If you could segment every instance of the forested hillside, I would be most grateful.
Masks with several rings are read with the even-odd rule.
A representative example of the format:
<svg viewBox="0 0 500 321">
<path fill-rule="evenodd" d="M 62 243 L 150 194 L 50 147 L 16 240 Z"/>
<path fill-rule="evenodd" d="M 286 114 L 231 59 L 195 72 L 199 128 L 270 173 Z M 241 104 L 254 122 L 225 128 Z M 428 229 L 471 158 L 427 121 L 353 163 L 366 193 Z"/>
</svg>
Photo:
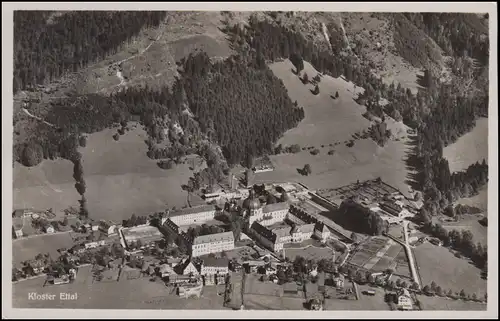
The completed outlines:
<svg viewBox="0 0 500 321">
<path fill-rule="evenodd" d="M 98 61 L 110 54 L 116 53 L 119 47 L 126 41 L 130 41 L 143 27 L 158 26 L 168 13 L 164 11 L 118 11 L 114 12 L 100 11 L 82 11 L 77 14 L 67 13 L 55 19 L 54 23 L 46 24 L 46 18 L 51 12 L 29 11 L 14 11 L 14 92 L 26 89 L 38 84 L 56 79 L 68 71 L 76 71 L 90 63 Z"/>
<path fill-rule="evenodd" d="M 40 122 L 37 136 L 32 137 L 32 141 L 25 145 L 15 146 L 15 155 L 17 160 L 28 166 L 36 165 L 44 158 L 74 158 L 79 134 L 95 132 L 130 120 L 134 115 L 138 115 L 150 134 L 150 151 L 148 155 L 152 158 L 174 158 L 188 154 L 198 142 L 200 129 L 211 140 L 220 144 L 229 163 L 236 164 L 246 159 L 247 155 L 257 156 L 272 150 L 274 143 L 284 131 L 295 126 L 304 116 L 303 110 L 291 102 L 284 86 L 265 65 L 259 65 L 256 60 L 233 57 L 225 61 L 212 64 L 205 53 L 191 55 L 182 63 L 181 76 L 171 90 L 165 87 L 158 91 L 154 91 L 147 88 L 132 88 L 109 97 L 93 94 L 82 97 L 61 99 L 53 102 L 51 110 L 45 119 L 56 126 L 56 130 Z M 168 138 L 169 142 L 168 147 L 161 149 L 155 146 L 167 139 L 163 129 L 169 130 Z M 184 129 L 182 134 L 175 133 L 171 125 L 177 122 Z M 195 119 L 190 118 L 187 106 L 194 113 Z"/>
<path fill-rule="evenodd" d="M 402 117 L 404 123 L 418 131 L 417 141 L 413 157 L 409 158 L 409 165 L 416 168 L 419 173 L 416 177 L 417 188 L 425 191 L 426 207 L 436 213 L 458 197 L 472 194 L 487 181 L 487 164 L 473 165 L 467 173 L 451 173 L 447 162 L 442 156 L 443 147 L 451 143 L 473 128 L 476 117 L 488 115 L 488 97 L 487 76 L 481 69 L 466 75 L 458 73 L 451 83 L 441 83 L 430 70 L 426 70 L 421 82 L 424 87 L 415 95 L 398 85 L 387 86 L 374 76 L 368 66 L 364 65 L 354 58 L 344 55 L 335 55 L 328 51 L 317 48 L 302 35 L 274 22 L 253 17 L 246 28 L 236 26 L 227 28 L 233 43 L 242 53 L 252 48 L 260 59 L 275 60 L 281 58 L 290 58 L 300 72 L 302 60 L 310 61 L 317 70 L 336 77 L 343 75 L 349 80 L 366 89 L 363 95 L 359 97 L 358 102 L 365 105 L 369 112 L 381 117 L 385 113 L 395 118 Z M 483 33 L 481 42 L 472 41 L 472 35 L 467 35 L 467 29 L 477 35 L 483 32 L 482 24 L 473 29 L 467 21 L 476 21 L 460 14 L 434 15 L 426 15 L 420 16 L 427 24 L 416 26 L 410 22 L 420 18 L 412 15 L 395 17 L 399 32 L 410 33 L 402 36 L 400 49 L 409 48 L 409 43 L 403 42 L 416 32 L 415 40 L 417 44 L 423 41 L 427 41 L 425 31 L 434 36 L 437 42 L 443 44 L 442 36 L 451 33 L 449 45 L 452 55 L 461 56 L 465 48 L 478 59 L 487 61 L 488 35 Z M 408 59 L 419 67 L 423 66 L 428 54 L 408 50 Z M 440 32 L 436 34 L 436 23 L 432 23 L 433 18 L 448 21 Z M 471 87 L 476 88 L 474 94 L 463 90 L 463 81 L 469 82 Z M 331 46 L 346 46 L 334 35 L 331 39 Z M 379 105 L 380 98 L 386 98 L 389 103 L 383 107 Z M 459 31 L 451 31 L 459 27 Z M 340 51 L 333 48 L 332 52 Z M 446 197 L 446 202 L 440 201 Z M 435 197 L 437 190 L 439 197 Z"/>
</svg>

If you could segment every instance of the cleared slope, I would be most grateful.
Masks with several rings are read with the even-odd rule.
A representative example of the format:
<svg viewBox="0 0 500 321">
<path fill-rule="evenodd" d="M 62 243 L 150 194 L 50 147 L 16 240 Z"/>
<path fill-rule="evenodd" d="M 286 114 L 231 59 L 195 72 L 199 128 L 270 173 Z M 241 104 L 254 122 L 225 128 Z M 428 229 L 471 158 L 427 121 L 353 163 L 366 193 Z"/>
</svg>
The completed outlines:
<svg viewBox="0 0 500 321">
<path fill-rule="evenodd" d="M 164 170 L 159 168 L 156 161 L 146 157 L 147 147 L 144 141 L 147 137 L 146 133 L 141 127 L 136 127 L 127 132 L 116 141 L 111 137 L 116 133 L 116 129 L 108 129 L 89 135 L 86 147 L 81 149 L 84 173 L 87 188 L 86 195 L 90 216 L 96 219 L 110 219 L 120 221 L 134 214 L 141 215 L 146 215 L 156 211 L 162 211 L 171 206 L 181 207 L 187 204 L 187 193 L 181 189 L 182 184 L 186 183 L 192 174 L 188 164 L 181 164 L 169 170 Z M 193 205 L 202 201 L 194 196 L 190 199 Z M 197 170 L 202 169 L 204 165 L 198 167 Z"/>
<path fill-rule="evenodd" d="M 380 177 L 390 184 L 397 186 L 403 193 L 408 190 L 405 180 L 407 171 L 403 160 L 408 148 L 405 144 L 406 139 L 394 140 L 389 140 L 384 147 L 380 147 L 370 139 L 364 139 L 356 140 L 353 147 L 346 147 L 345 140 L 351 139 L 351 135 L 369 127 L 371 123 L 362 116 L 366 108 L 357 104 L 353 99 L 354 85 L 339 79 L 323 76 L 319 85 L 320 94 L 316 96 L 311 93 L 312 85 L 304 85 L 292 72 L 292 64 L 288 60 L 270 65 L 271 69 L 284 83 L 292 100 L 297 100 L 298 104 L 304 108 L 306 118 L 295 128 L 286 132 L 279 142 L 285 145 L 299 143 L 302 147 L 313 146 L 319 149 L 320 153 L 314 156 L 308 150 L 293 154 L 284 154 L 272 156 L 272 160 L 276 167 L 276 171 L 257 174 L 256 180 L 261 182 L 295 180 L 317 189 L 338 187 L 355 181 Z M 312 174 L 308 176 L 301 176 L 296 169 L 302 168 L 305 164 L 310 164 L 312 168 Z M 318 73 L 305 61 L 305 70 L 308 74 L 310 79 Z M 329 96 L 339 90 L 339 98 L 334 100 Z M 328 155 L 329 150 L 334 150 L 333 155 Z M 363 89 L 356 86 L 356 92 Z"/>
<path fill-rule="evenodd" d="M 450 170 L 452 172 L 464 170 L 470 165 L 479 161 L 480 163 L 484 159 L 488 162 L 488 118 L 481 118 L 476 121 L 475 127 L 469 132 L 460 137 L 456 142 L 444 148 L 443 155 L 449 162 Z"/>
</svg>

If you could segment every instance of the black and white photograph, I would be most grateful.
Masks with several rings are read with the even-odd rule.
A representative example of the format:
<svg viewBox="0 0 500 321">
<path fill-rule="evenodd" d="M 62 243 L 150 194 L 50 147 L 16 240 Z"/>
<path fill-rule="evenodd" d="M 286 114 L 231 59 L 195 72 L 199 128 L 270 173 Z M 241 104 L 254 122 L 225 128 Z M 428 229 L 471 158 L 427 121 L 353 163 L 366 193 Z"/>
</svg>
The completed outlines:
<svg viewBox="0 0 500 321">
<path fill-rule="evenodd" d="M 471 317 L 498 318 L 498 180 L 497 7 L 495 2 L 469 3 L 365 3 L 169 3 L 111 2 L 23 3 L 2 3 L 2 91 L 3 317 L 41 316 L 50 311 L 52 317 L 114 317 L 209 318 L 248 318 L 257 315 L 261 318 L 362 317 Z"/>
</svg>

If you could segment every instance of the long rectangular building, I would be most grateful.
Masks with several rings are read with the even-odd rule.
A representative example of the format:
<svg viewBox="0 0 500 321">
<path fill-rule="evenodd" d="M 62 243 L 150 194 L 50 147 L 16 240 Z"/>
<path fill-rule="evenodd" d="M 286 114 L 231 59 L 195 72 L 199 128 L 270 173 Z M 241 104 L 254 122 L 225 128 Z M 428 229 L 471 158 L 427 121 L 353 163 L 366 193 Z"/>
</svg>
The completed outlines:
<svg viewBox="0 0 500 321">
<path fill-rule="evenodd" d="M 167 217 L 178 226 L 196 224 L 201 224 L 207 221 L 214 219 L 216 211 L 215 205 L 202 205 L 200 206 L 192 207 L 174 211 L 168 213 Z"/>
<path fill-rule="evenodd" d="M 195 257 L 212 253 L 217 253 L 225 251 L 229 251 L 234 249 L 234 237 L 233 232 L 229 231 L 230 232 L 226 232 L 214 234 L 199 236 L 194 239 L 191 246 L 191 253 L 193 257 Z"/>
</svg>

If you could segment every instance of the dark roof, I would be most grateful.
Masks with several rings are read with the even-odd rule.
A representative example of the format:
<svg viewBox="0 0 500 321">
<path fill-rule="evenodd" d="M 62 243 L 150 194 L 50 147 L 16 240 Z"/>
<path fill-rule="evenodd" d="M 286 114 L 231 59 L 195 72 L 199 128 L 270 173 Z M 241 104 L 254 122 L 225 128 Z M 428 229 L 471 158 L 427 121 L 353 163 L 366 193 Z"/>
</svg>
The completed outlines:
<svg viewBox="0 0 500 321">
<path fill-rule="evenodd" d="M 178 234 L 179 230 L 179 227 L 169 218 L 165 221 L 164 226 L 170 227 L 169 228 L 173 230 L 174 230 L 174 232 Z"/>
<path fill-rule="evenodd" d="M 385 210 L 392 214 L 393 213 L 398 214 L 401 212 L 402 208 L 396 204 L 389 202 L 382 202 L 384 203 L 380 204 L 380 207 Z"/>
<path fill-rule="evenodd" d="M 187 259 L 184 263 L 176 265 L 174 268 L 174 269 L 178 271 L 175 272 L 180 272 L 181 275 L 187 267 L 188 266 L 192 263 L 195 268 L 199 271 L 200 271 L 200 266 L 191 261 L 191 259 Z"/>
<path fill-rule="evenodd" d="M 291 214 L 292 214 L 307 224 L 313 224 L 319 221 L 314 217 L 311 215 L 307 213 L 302 209 L 293 205 L 290 208 L 290 210 Z"/>
<path fill-rule="evenodd" d="M 274 243 L 276 240 L 276 234 L 274 233 L 270 230 L 263 226 L 259 223 L 258 222 L 254 222 L 251 227 L 254 231 L 263 237 L 264 237 Z"/>
<path fill-rule="evenodd" d="M 255 196 L 253 190 L 250 190 L 249 197 L 246 199 L 244 201 L 242 205 L 243 208 L 246 209 L 250 209 L 252 210 L 257 209 L 261 207 L 261 204 L 259 200 Z"/>
<path fill-rule="evenodd" d="M 277 211 L 284 210 L 289 208 L 289 204 L 285 202 L 279 202 L 281 203 L 268 204 L 263 207 L 263 213 L 268 213 Z"/>
<path fill-rule="evenodd" d="M 316 222 L 315 226 L 315 230 L 317 230 L 321 232 L 329 231 L 328 230 L 328 229 L 324 223 L 320 221 L 319 221 L 317 222 Z"/>
<path fill-rule="evenodd" d="M 209 256 L 208 257 L 203 259 L 203 265 L 205 266 L 224 267 L 228 267 L 229 265 L 229 260 L 226 258 L 217 258 Z"/>
<path fill-rule="evenodd" d="M 214 205 L 199 205 L 201 206 L 190 207 L 174 211 L 169 212 L 168 216 L 171 217 L 193 214 L 211 211 L 215 211 L 215 209 L 216 209 Z"/>
</svg>

